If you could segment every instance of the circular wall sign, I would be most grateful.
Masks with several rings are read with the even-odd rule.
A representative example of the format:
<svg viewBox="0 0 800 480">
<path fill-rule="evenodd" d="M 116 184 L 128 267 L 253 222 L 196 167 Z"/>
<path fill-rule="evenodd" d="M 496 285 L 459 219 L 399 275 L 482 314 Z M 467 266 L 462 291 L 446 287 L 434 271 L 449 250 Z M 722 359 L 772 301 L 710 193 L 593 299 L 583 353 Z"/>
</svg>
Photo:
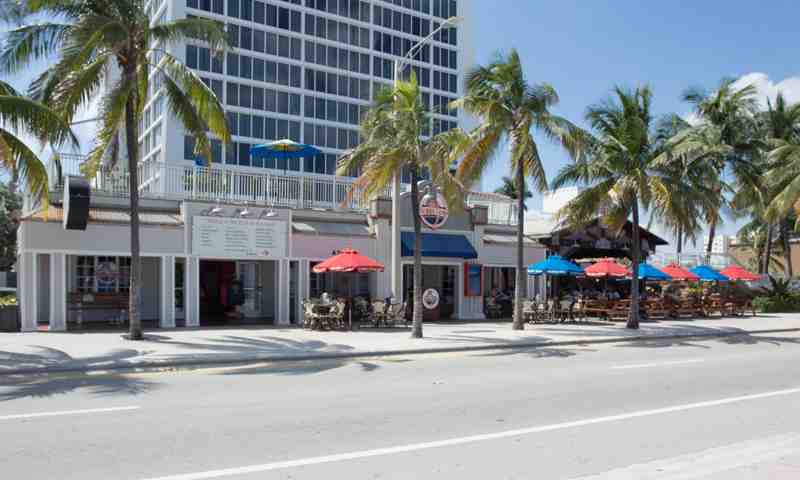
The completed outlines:
<svg viewBox="0 0 800 480">
<path fill-rule="evenodd" d="M 440 295 L 436 289 L 431 288 L 424 291 L 422 297 L 422 303 L 425 308 L 429 310 L 432 310 L 438 307 L 440 300 Z"/>
<path fill-rule="evenodd" d="M 434 230 L 442 227 L 446 222 L 449 216 L 449 209 L 445 199 L 441 194 L 437 192 L 438 193 L 425 195 L 422 200 L 420 206 L 420 218 L 425 225 Z"/>
</svg>

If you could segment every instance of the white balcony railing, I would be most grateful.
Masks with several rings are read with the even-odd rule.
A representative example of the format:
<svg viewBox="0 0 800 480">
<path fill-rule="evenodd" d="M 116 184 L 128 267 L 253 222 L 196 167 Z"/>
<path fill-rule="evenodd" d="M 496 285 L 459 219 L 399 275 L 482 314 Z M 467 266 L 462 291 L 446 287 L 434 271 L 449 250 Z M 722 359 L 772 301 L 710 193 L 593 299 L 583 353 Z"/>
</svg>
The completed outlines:
<svg viewBox="0 0 800 480">
<path fill-rule="evenodd" d="M 364 212 L 368 210 L 369 204 L 358 191 L 353 178 L 304 173 L 298 174 L 220 166 L 201 167 L 189 162 L 142 162 L 139 166 L 139 194 L 144 198 L 179 200 L 201 200 L 237 203 L 249 202 L 255 204 L 296 208 L 314 208 Z M 489 224 L 516 225 L 515 207 L 512 200 L 501 195 L 484 193 L 470 193 L 467 198 L 467 206 L 487 206 L 489 213 Z M 94 191 L 115 196 L 128 196 L 128 173 L 115 170 L 101 169 L 90 182 Z M 51 190 L 62 190 L 64 175 L 81 175 L 80 164 L 85 158 L 81 156 L 61 154 L 59 165 L 51 161 L 50 168 Z"/>
</svg>

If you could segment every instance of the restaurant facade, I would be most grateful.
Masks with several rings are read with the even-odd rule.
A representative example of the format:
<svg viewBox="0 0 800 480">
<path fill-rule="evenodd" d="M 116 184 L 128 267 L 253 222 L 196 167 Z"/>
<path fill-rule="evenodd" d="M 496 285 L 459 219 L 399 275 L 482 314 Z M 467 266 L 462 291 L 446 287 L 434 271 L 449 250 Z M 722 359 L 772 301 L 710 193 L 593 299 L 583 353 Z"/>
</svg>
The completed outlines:
<svg viewBox="0 0 800 480">
<path fill-rule="evenodd" d="M 213 183 L 221 170 L 187 165 L 181 174 L 181 192 L 159 190 L 142 191 L 140 206 L 142 271 L 141 318 L 146 326 L 166 328 L 240 324 L 269 325 L 302 325 L 304 300 L 326 293 L 337 296 L 361 296 L 374 300 L 406 301 L 411 298 L 414 235 L 409 193 L 401 194 L 402 292 L 391 291 L 391 198 L 382 197 L 359 201 L 347 191 L 353 186 L 344 179 L 330 186 L 330 177 L 318 179 L 267 174 L 251 183 L 267 187 L 263 189 L 246 188 L 234 170 L 226 179 L 224 190 L 209 191 L 199 186 Z M 124 325 L 127 319 L 130 264 L 130 219 L 127 196 L 116 183 L 93 181 L 85 231 L 65 228 L 64 179 L 53 184 L 49 207 L 28 207 L 20 223 L 18 239 L 19 298 L 22 329 L 59 331 L 110 325 Z M 445 222 L 437 229 L 424 228 L 422 243 L 424 289 L 435 289 L 440 297 L 439 307 L 425 313 L 428 320 L 471 320 L 484 318 L 484 297 L 494 291 L 514 292 L 516 231 L 511 199 L 497 194 L 470 193 L 463 206 L 451 207 Z M 347 275 L 313 273 L 313 266 L 344 248 L 352 248 L 386 265 L 384 272 Z M 525 265 L 541 260 L 546 252 L 536 241 L 525 238 Z M 538 293 L 533 279 L 526 285 L 529 297 Z"/>
</svg>

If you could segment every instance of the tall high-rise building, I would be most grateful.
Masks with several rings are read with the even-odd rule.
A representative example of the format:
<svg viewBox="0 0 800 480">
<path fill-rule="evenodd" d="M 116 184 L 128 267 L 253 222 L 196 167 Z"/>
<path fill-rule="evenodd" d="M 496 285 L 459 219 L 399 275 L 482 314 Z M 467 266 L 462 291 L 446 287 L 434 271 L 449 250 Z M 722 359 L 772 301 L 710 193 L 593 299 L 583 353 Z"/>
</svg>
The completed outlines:
<svg viewBox="0 0 800 480">
<path fill-rule="evenodd" d="M 263 172 L 268 169 L 298 173 L 331 175 L 335 173 L 337 155 L 359 143 L 358 123 L 376 92 L 393 81 L 395 61 L 404 58 L 409 50 L 450 18 L 457 16 L 468 18 L 466 0 L 152 0 L 147 7 L 155 23 L 193 17 L 213 19 L 225 26 L 231 48 L 217 57 L 201 40 L 165 46 L 166 51 L 185 62 L 210 86 L 224 105 L 233 140 L 229 145 L 213 139 L 211 165 L 234 166 L 241 171 Z M 464 73 L 472 61 L 468 35 L 469 25 L 466 21 L 440 32 L 408 61 L 404 76 L 413 68 L 423 89 L 424 101 L 433 115 L 427 132 L 438 133 L 458 126 L 463 113 L 448 109 L 448 104 L 461 94 Z M 151 80 L 150 94 L 141 125 L 140 152 L 144 175 L 148 172 L 147 163 L 195 162 L 194 138 L 185 134 L 180 123 L 168 114 L 161 80 L 156 73 Z M 250 157 L 251 145 L 286 138 L 316 146 L 325 153 L 315 158 L 291 159 L 285 165 L 279 161 Z"/>
</svg>

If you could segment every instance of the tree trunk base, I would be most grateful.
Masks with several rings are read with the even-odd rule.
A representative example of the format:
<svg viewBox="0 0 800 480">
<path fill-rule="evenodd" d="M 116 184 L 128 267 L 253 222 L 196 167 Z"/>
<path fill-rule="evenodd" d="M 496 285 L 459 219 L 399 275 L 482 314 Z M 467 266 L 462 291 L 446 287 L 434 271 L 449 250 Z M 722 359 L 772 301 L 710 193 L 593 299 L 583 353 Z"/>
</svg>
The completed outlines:
<svg viewBox="0 0 800 480">
<path fill-rule="evenodd" d="M 412 330 L 411 337 L 413 339 L 420 339 L 424 338 L 422 330 Z"/>
<path fill-rule="evenodd" d="M 525 330 L 525 326 L 524 323 L 520 323 L 514 322 L 512 324 L 512 330 L 517 331 L 523 331 Z"/>
<path fill-rule="evenodd" d="M 626 328 L 628 329 L 637 330 L 639 329 L 639 321 L 634 319 L 629 319 L 626 324 Z"/>
<path fill-rule="evenodd" d="M 144 336 L 142 331 L 137 331 L 139 332 L 132 332 L 121 335 L 122 338 L 126 340 L 135 341 L 140 341 L 144 340 Z"/>
</svg>

